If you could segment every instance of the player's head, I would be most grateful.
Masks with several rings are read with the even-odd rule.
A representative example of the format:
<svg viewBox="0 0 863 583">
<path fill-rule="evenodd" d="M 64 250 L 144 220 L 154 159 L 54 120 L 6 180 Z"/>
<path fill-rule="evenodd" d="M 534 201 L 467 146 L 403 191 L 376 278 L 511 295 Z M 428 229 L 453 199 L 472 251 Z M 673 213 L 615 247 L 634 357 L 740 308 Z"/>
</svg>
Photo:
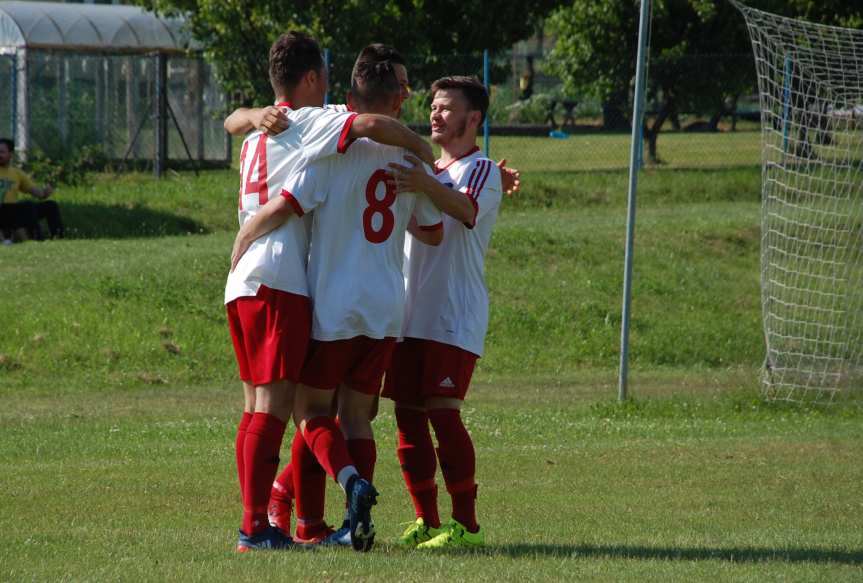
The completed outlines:
<svg viewBox="0 0 863 583">
<path fill-rule="evenodd" d="M 296 31 L 291 31 L 280 36 L 271 46 L 269 56 L 269 73 L 271 84 L 277 97 L 297 101 L 298 105 L 322 105 L 327 89 L 327 74 L 320 48 L 316 40 L 307 34 Z"/>
<path fill-rule="evenodd" d="M 348 97 L 348 102 L 351 109 L 360 113 L 376 113 L 398 118 L 401 103 L 401 92 L 399 82 L 396 76 L 393 63 L 387 60 L 377 61 L 371 59 L 363 60 L 358 59 L 354 67 L 351 82 L 351 87 Z"/>
<path fill-rule="evenodd" d="M 408 74 L 404 58 L 394 47 L 380 43 L 374 43 L 365 47 L 360 53 L 355 63 L 352 78 L 356 76 L 357 69 L 362 63 L 377 62 L 382 62 L 386 61 L 392 64 L 395 75 L 399 83 L 400 89 L 400 101 L 402 102 L 410 96 L 410 91 Z M 399 115 L 401 112 L 401 102 L 399 105 Z"/>
<path fill-rule="evenodd" d="M 9 165 L 11 161 L 14 151 L 14 141 L 10 139 L 6 138 L 0 138 L 0 166 L 4 167 Z"/>
<path fill-rule="evenodd" d="M 485 118 L 489 104 L 489 97 L 486 88 L 476 77 L 458 76 L 440 78 L 431 85 L 432 102 L 430 118 L 432 129 L 431 140 L 437 144 L 445 145 L 454 140 L 468 139 L 475 141 L 478 130 Z"/>
</svg>

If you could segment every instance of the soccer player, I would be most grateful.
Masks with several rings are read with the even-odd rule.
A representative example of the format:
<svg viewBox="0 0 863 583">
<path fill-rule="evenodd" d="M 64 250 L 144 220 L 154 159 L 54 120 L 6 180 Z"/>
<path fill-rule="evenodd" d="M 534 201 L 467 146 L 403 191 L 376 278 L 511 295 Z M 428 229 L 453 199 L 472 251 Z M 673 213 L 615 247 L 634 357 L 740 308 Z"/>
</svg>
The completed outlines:
<svg viewBox="0 0 863 583">
<path fill-rule="evenodd" d="M 314 211 L 309 268 L 310 291 L 314 306 L 311 350 L 297 394 L 296 415 L 301 427 L 336 426 L 329 415 L 337 388 L 340 428 L 346 439 L 345 447 L 335 442 L 311 448 L 328 473 L 342 484 L 355 466 L 361 477 L 371 482 L 377 455 L 371 426 L 384 373 L 401 330 L 405 291 L 402 269 L 405 234 L 410 220 L 431 245 L 442 241 L 442 217 L 440 211 L 424 196 L 407 193 L 396 196 L 395 187 L 387 170 L 389 163 L 403 160 L 406 151 L 360 139 L 343 157 L 323 159 L 305 167 L 286 183 L 282 199 L 273 199 L 241 232 L 241 237 L 252 241 L 291 214 Z M 354 66 L 349 102 L 352 110 L 396 116 L 401 103 L 399 83 L 392 63 L 378 60 L 373 49 L 363 51 Z M 370 518 L 357 525 L 350 522 L 346 529 L 357 550 L 368 550 L 375 535 Z M 312 538 L 308 523 L 298 524 L 298 538 Z M 304 501 L 298 495 L 298 508 Z"/>
<path fill-rule="evenodd" d="M 272 106 L 251 109 L 241 108 L 235 111 L 231 118 L 232 125 L 228 132 L 235 134 L 246 133 L 255 129 L 261 130 L 270 135 L 275 135 L 285 130 L 289 125 L 287 117 L 280 108 Z M 380 43 L 372 43 L 363 49 L 362 55 L 380 62 L 388 61 L 392 64 L 400 86 L 400 103 L 396 117 L 401 118 L 401 105 L 409 98 L 411 93 L 406 62 L 400 53 L 393 47 Z M 326 107 L 340 111 L 350 111 L 348 104 L 331 104 Z"/>
<path fill-rule="evenodd" d="M 431 125 L 433 142 L 441 147 L 442 154 L 435 167 L 436 176 L 428 177 L 415 160 L 414 166 L 392 165 L 400 191 L 424 192 L 445 214 L 443 243 L 436 248 L 409 241 L 406 270 L 407 300 L 402 342 L 398 344 L 387 376 L 383 395 L 394 399 L 399 440 L 398 455 L 405 481 L 415 507 L 416 521 L 404 533 L 399 542 L 422 550 L 456 546 L 478 547 L 484 544 L 484 536 L 476 517 L 475 449 L 459 413 L 477 360 L 482 354 L 488 319 L 488 297 L 484 279 L 484 259 L 502 198 L 501 173 L 492 161 L 482 155 L 476 145 L 477 133 L 487 112 L 489 100 L 485 87 L 473 77 L 445 77 L 432 84 Z M 452 503 L 452 519 L 442 526 L 437 505 L 436 467 L 438 458 Z M 437 460 L 428 424 L 433 428 L 438 443 Z"/>
<path fill-rule="evenodd" d="M 297 430 L 291 448 L 291 460 L 273 484 L 268 512 L 270 524 L 279 528 L 284 533 L 290 533 L 292 502 L 296 498 L 296 512 L 297 528 L 294 541 L 305 543 L 350 544 L 349 529 L 346 522 L 335 534 L 323 521 L 326 474 L 314 455 L 307 447 L 301 433 Z M 273 136 L 283 131 L 289 126 L 288 118 L 280 108 L 272 106 L 260 109 L 237 109 L 226 123 L 226 128 L 233 133 L 257 128 Z M 391 65 L 399 84 L 400 94 L 396 109 L 396 118 L 400 115 L 402 102 L 410 96 L 408 76 L 403 57 L 392 47 L 378 43 L 373 43 L 364 48 L 358 57 L 357 63 L 387 62 Z M 367 440 L 353 439 L 348 441 L 348 448 L 358 457 L 364 457 L 362 452 L 352 451 L 359 448 L 369 450 L 364 444 Z M 339 111 L 348 111 L 353 109 L 347 105 L 331 105 L 327 107 Z M 378 403 L 376 398 L 372 413 L 376 414 Z M 391 107 L 387 113 L 392 115 Z"/>
<path fill-rule="evenodd" d="M 236 458 L 244 511 L 238 546 L 239 551 L 263 548 L 283 548 L 291 544 L 290 538 L 268 525 L 267 510 L 270 490 L 278 465 L 278 457 L 286 422 L 293 410 L 294 387 L 306 356 L 311 324 L 311 312 L 305 268 L 308 254 L 307 228 L 300 220 L 291 220 L 239 253 L 236 243 L 225 291 L 225 303 L 245 397 L 244 413 L 236 435 Z M 240 165 L 239 221 L 242 226 L 255 216 L 292 172 L 311 161 L 346 152 L 351 141 L 365 137 L 413 150 L 423 157 L 431 157 L 430 147 L 418 136 L 388 116 L 342 113 L 321 109 L 328 82 L 318 42 L 304 34 L 293 32 L 281 36 L 271 47 L 269 58 L 270 79 L 279 105 L 285 108 L 292 125 L 288 131 L 270 138 L 260 132 L 251 133 L 243 143 Z M 352 504 L 365 495 L 361 483 L 350 493 Z"/>
</svg>

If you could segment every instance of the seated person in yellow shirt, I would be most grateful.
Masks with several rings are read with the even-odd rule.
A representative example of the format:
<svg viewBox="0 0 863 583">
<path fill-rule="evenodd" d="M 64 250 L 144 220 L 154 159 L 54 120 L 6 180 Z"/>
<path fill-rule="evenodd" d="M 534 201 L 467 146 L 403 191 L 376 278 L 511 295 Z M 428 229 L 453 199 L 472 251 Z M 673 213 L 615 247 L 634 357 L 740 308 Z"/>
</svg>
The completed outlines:
<svg viewBox="0 0 863 583">
<path fill-rule="evenodd" d="M 11 242 L 14 233 L 19 229 L 25 229 L 29 238 L 40 240 L 45 238 L 39 222 L 44 218 L 48 224 L 50 236 L 57 239 L 63 236 L 63 226 L 58 205 L 53 201 L 45 200 L 54 192 L 50 184 L 40 189 L 27 174 L 11 165 L 14 148 L 14 141 L 0 137 L 0 229 L 4 243 Z M 31 194 L 41 202 L 19 201 L 18 196 L 21 192 Z"/>
</svg>

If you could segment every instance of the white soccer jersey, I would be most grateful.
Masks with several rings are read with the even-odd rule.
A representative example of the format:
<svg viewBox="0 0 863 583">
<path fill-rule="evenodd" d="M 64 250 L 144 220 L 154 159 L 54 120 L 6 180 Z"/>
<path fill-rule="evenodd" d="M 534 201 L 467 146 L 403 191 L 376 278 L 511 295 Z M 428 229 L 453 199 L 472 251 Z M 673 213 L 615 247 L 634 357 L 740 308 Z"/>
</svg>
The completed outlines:
<svg viewBox="0 0 863 583">
<path fill-rule="evenodd" d="M 347 104 L 328 104 L 324 107 L 328 109 L 339 112 L 349 112 L 351 111 Z"/>
<path fill-rule="evenodd" d="M 444 239 L 440 246 L 434 247 L 423 245 L 409 236 L 405 249 L 406 263 L 405 267 L 407 294 L 403 336 L 431 340 L 455 346 L 482 357 L 488 322 L 488 295 L 484 279 L 484 260 L 501 201 L 501 175 L 495 164 L 475 148 L 467 154 L 443 167 L 436 165 L 436 178 L 442 183 L 467 195 L 474 205 L 474 220 L 469 224 L 460 222 L 447 215 L 444 219 Z"/>
<path fill-rule="evenodd" d="M 240 160 L 239 222 L 241 226 L 265 204 L 269 198 L 279 195 L 281 186 L 292 173 L 307 163 L 339 153 L 344 153 L 348 146 L 347 137 L 356 114 L 309 107 L 293 110 L 286 104 L 278 104 L 284 107 L 290 121 L 289 128 L 273 138 L 259 131 L 249 134 L 243 143 Z M 309 225 L 304 221 L 292 218 L 278 228 L 253 242 L 227 280 L 224 302 L 228 303 L 239 297 L 256 295 L 261 285 L 300 295 L 309 295 L 306 273 Z"/>
<path fill-rule="evenodd" d="M 303 169 L 284 187 L 305 213 L 314 209 L 308 276 L 314 309 L 312 336 L 315 340 L 330 341 L 365 336 L 372 338 L 399 337 L 402 326 L 405 290 L 402 269 L 406 229 L 411 216 L 415 216 L 420 227 L 432 230 L 442 228 L 442 214 L 426 196 L 410 193 L 396 194 L 394 187 L 387 185 L 389 162 L 404 163 L 405 150 L 362 139 L 353 144 L 345 156 L 321 160 Z"/>
</svg>

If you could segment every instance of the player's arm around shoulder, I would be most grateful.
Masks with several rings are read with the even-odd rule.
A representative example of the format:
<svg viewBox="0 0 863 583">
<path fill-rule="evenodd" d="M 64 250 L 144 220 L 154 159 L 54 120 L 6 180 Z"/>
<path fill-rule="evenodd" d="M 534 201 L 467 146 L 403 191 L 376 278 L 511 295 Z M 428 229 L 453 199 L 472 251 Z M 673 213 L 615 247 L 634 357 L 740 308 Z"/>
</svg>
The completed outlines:
<svg viewBox="0 0 863 583">
<path fill-rule="evenodd" d="M 429 198 L 440 211 L 464 223 L 472 221 L 474 216 L 474 206 L 471 200 L 462 193 L 444 185 L 428 173 L 418 160 L 410 156 L 405 156 L 410 166 L 393 163 L 389 165 L 396 179 L 397 192 L 414 192 L 424 194 Z"/>
<path fill-rule="evenodd" d="M 233 111 L 224 121 L 224 128 L 230 135 L 244 135 L 257 129 L 271 136 L 277 135 L 290 127 L 290 120 L 282 108 L 275 106 L 269 106 L 262 108 L 239 108 Z"/>
<path fill-rule="evenodd" d="M 412 152 L 418 158 L 431 166 L 434 162 L 434 155 L 430 144 L 419 135 L 397 120 L 384 115 L 374 114 L 360 114 L 354 119 L 350 130 L 349 139 L 353 140 L 365 137 L 382 144 L 403 148 Z"/>
</svg>

